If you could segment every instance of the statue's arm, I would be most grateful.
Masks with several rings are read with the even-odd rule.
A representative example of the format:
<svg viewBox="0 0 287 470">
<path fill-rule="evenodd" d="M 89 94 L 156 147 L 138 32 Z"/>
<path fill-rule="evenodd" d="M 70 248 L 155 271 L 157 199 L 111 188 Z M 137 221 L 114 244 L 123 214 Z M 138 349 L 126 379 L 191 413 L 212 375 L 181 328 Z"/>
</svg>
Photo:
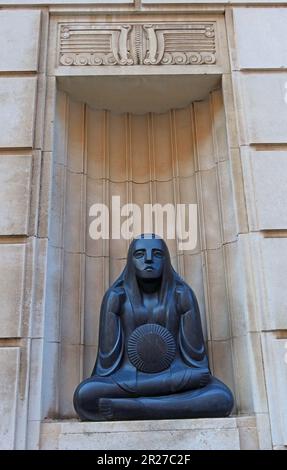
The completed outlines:
<svg viewBox="0 0 287 470">
<path fill-rule="evenodd" d="M 123 336 L 120 315 L 123 298 L 124 294 L 122 289 L 118 288 L 119 289 L 109 289 L 105 295 L 102 302 L 100 316 L 99 339 L 99 344 L 97 360 L 93 371 L 92 375 L 106 376 L 111 374 L 117 370 L 121 362 L 123 351 Z"/>
<path fill-rule="evenodd" d="M 202 330 L 200 314 L 198 303 L 194 292 L 186 285 L 177 289 L 177 300 L 178 310 L 180 314 L 179 343 L 180 352 L 185 362 L 192 367 L 208 369 L 208 359 L 206 354 Z"/>
</svg>

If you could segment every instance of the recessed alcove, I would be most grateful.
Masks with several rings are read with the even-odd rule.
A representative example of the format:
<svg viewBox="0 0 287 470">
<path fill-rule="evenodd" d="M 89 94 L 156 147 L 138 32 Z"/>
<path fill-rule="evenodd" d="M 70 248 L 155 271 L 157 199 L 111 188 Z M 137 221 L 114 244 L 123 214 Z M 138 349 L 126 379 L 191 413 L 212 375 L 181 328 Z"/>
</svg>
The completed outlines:
<svg viewBox="0 0 287 470">
<path fill-rule="evenodd" d="M 57 80 L 59 89 L 64 91 L 76 100 L 86 103 L 92 108 L 97 109 L 103 109 L 117 113 L 131 113 L 135 114 L 156 113 L 164 113 L 172 109 L 184 108 L 193 102 L 203 100 L 211 90 L 216 89 L 219 85 L 221 77 L 219 74 L 180 74 L 150 75 L 124 74 L 126 75 L 70 76 L 57 77 Z"/>
<path fill-rule="evenodd" d="M 104 292 L 120 273 L 124 266 L 129 242 L 125 240 L 92 240 L 89 236 L 89 209 L 92 204 L 100 202 L 110 206 L 112 195 L 121 196 L 121 204 L 136 203 L 142 208 L 145 203 L 190 203 L 198 205 L 198 243 L 194 251 L 179 251 L 177 240 L 167 240 L 174 267 L 194 289 L 199 302 L 205 338 L 212 372 L 234 390 L 234 365 L 232 355 L 232 341 L 226 260 L 236 257 L 236 231 L 225 116 L 220 77 L 204 75 L 176 76 L 168 77 L 62 77 L 58 79 L 53 160 L 53 182 L 49 237 L 46 327 L 47 331 L 45 353 L 49 360 L 45 366 L 46 392 L 44 396 L 44 416 L 50 418 L 75 418 L 72 400 L 73 392 L 77 384 L 91 373 L 97 353 L 99 311 Z"/>
</svg>

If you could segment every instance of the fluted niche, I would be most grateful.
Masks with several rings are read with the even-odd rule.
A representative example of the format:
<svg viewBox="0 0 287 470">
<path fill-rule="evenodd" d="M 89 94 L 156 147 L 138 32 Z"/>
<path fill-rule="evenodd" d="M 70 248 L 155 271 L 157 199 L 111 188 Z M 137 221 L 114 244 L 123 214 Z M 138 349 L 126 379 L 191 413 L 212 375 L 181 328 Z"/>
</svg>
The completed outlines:
<svg viewBox="0 0 287 470">
<path fill-rule="evenodd" d="M 144 203 L 198 203 L 198 244 L 194 251 L 179 251 L 177 240 L 167 240 L 175 268 L 193 288 L 199 300 L 205 337 L 212 371 L 234 390 L 234 366 L 232 356 L 232 334 L 230 320 L 231 303 L 226 273 L 228 261 L 236 248 L 236 231 L 226 132 L 225 116 L 221 88 L 209 92 L 205 98 L 178 109 L 171 109 L 163 113 L 132 114 L 98 109 L 82 101 L 77 101 L 63 91 L 58 91 L 55 132 L 52 203 L 50 222 L 47 297 L 47 322 L 46 357 L 50 357 L 45 376 L 48 391 L 44 395 L 44 416 L 49 417 L 75 417 L 72 402 L 73 390 L 81 380 L 90 375 L 97 353 L 99 313 L 101 301 L 105 291 L 121 271 L 125 263 L 128 242 L 124 240 L 92 240 L 89 235 L 89 209 L 92 204 L 102 202 L 110 206 L 112 196 L 120 196 L 122 204 L 137 203 L 141 208 Z"/>
</svg>

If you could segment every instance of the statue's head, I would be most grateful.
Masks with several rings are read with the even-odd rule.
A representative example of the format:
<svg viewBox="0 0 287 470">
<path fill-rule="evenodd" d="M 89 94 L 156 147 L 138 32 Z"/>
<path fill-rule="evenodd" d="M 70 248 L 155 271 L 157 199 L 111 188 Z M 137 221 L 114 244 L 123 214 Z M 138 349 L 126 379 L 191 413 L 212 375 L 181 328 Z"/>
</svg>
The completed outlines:
<svg viewBox="0 0 287 470">
<path fill-rule="evenodd" d="M 119 286 L 123 286 L 128 295 L 130 300 L 136 309 L 142 304 L 140 290 L 144 285 L 149 288 L 156 288 L 159 292 L 159 302 L 165 310 L 170 298 L 171 300 L 175 290 L 176 282 L 179 282 L 180 278 L 173 268 L 171 262 L 168 248 L 164 240 L 155 234 L 143 234 L 133 239 L 129 247 L 126 265 L 123 271 L 114 283 L 112 287 Z"/>
<path fill-rule="evenodd" d="M 153 234 L 149 235 L 142 235 L 136 239 L 134 241 L 132 245 L 132 260 L 135 271 L 136 277 L 141 280 L 152 280 L 161 278 L 165 261 L 167 248 L 163 240 Z"/>
</svg>

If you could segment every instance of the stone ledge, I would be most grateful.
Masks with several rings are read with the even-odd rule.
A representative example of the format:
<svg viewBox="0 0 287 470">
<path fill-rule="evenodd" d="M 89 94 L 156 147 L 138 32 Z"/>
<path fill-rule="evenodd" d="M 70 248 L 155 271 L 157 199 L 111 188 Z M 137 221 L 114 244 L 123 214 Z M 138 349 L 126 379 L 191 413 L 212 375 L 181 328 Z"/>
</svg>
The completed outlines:
<svg viewBox="0 0 287 470">
<path fill-rule="evenodd" d="M 134 449 L 141 450 L 221 450 L 258 449 L 258 442 L 256 424 L 256 419 L 252 416 L 202 419 L 172 420 L 144 421 L 102 422 L 82 422 L 74 420 L 64 421 L 47 421 L 42 423 L 41 432 L 41 449 L 78 450 L 130 450 Z"/>
</svg>

